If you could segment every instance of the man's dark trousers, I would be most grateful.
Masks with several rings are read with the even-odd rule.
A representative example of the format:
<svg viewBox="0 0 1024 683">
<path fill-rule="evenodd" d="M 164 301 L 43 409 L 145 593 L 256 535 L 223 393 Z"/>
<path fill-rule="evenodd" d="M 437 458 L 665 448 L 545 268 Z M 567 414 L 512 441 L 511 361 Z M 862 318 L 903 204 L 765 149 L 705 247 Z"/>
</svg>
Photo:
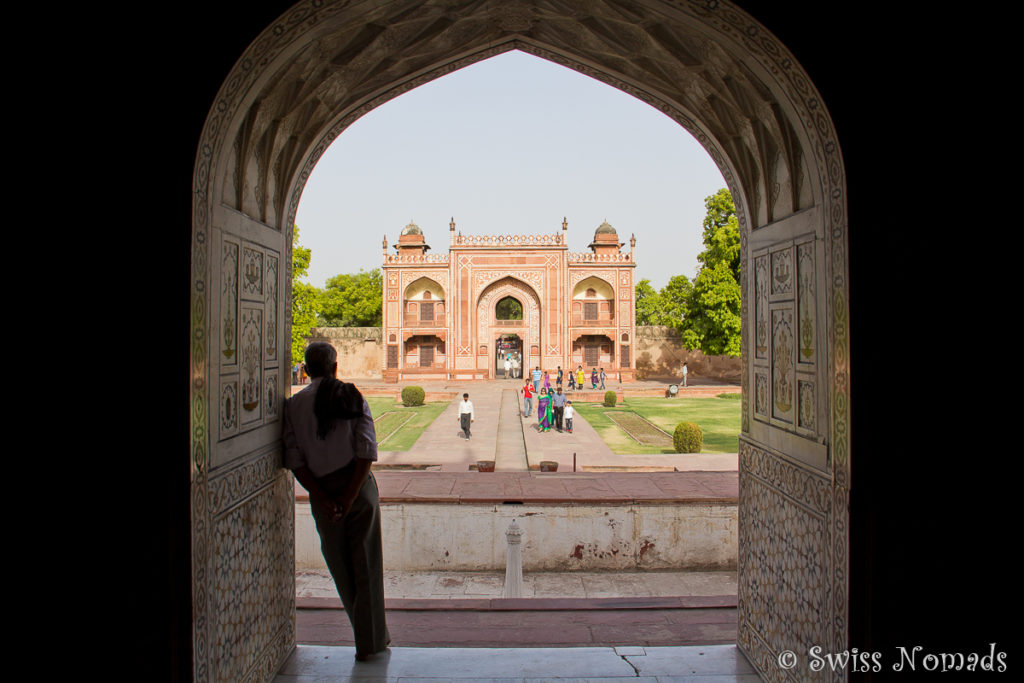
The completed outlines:
<svg viewBox="0 0 1024 683">
<path fill-rule="evenodd" d="M 381 518 L 378 489 L 373 474 L 369 474 L 349 513 L 339 523 L 323 517 L 315 504 L 311 506 L 317 530 L 321 540 L 321 549 L 353 629 L 356 651 L 360 654 L 373 654 L 383 651 L 390 641 L 385 618 L 381 530 Z M 335 499 L 342 494 L 354 467 L 348 466 L 317 480 L 328 495 Z"/>
</svg>

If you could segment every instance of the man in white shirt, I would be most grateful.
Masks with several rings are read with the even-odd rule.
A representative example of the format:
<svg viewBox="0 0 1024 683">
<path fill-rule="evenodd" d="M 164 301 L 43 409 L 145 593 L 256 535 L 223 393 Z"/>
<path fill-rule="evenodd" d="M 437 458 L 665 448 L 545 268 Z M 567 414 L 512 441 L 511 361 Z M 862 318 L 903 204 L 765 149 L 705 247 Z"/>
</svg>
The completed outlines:
<svg viewBox="0 0 1024 683">
<path fill-rule="evenodd" d="M 357 661 L 363 661 L 387 649 L 390 639 L 385 619 L 381 527 L 378 489 L 370 468 L 377 459 L 377 448 L 372 416 L 368 404 L 354 386 L 337 380 L 337 355 L 332 345 L 315 341 L 306 350 L 305 365 L 312 383 L 285 402 L 283 420 L 284 466 L 292 470 L 299 483 L 308 491 L 311 509 L 321 541 L 321 549 L 353 629 Z"/>
<path fill-rule="evenodd" d="M 682 367 L 682 372 L 683 386 L 686 387 L 687 385 L 688 367 L 685 361 Z"/>
<path fill-rule="evenodd" d="M 459 419 L 461 428 L 463 431 L 467 440 L 471 438 L 470 426 L 474 419 L 474 412 L 473 405 L 469 400 L 469 393 L 463 393 L 463 400 L 459 406 Z"/>
</svg>

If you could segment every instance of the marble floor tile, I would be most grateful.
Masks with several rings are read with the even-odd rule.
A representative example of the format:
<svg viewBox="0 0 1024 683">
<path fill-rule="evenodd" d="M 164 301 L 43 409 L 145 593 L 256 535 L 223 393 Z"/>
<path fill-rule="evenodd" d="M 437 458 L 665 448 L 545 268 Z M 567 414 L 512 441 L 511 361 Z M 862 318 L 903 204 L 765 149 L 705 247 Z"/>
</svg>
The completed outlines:
<svg viewBox="0 0 1024 683">
<path fill-rule="evenodd" d="M 395 648 L 366 662 L 354 662 L 354 647 L 299 646 L 282 669 L 279 683 L 288 683 L 298 677 L 316 679 L 323 676 L 325 682 L 349 680 L 367 683 L 375 677 L 389 679 L 420 678 L 466 680 L 478 681 L 495 678 L 508 678 L 520 681 L 525 678 L 539 678 L 556 676 L 560 678 L 581 678 L 636 677 L 632 666 L 610 648 L 600 647 L 566 648 L 527 648 L 509 649 L 487 648 Z"/>
<path fill-rule="evenodd" d="M 635 668 L 639 675 L 667 676 L 724 675 L 738 675 L 755 674 L 754 669 L 734 645 L 718 645 L 695 647 L 647 647 L 643 656 L 627 656 L 626 658 Z"/>
</svg>

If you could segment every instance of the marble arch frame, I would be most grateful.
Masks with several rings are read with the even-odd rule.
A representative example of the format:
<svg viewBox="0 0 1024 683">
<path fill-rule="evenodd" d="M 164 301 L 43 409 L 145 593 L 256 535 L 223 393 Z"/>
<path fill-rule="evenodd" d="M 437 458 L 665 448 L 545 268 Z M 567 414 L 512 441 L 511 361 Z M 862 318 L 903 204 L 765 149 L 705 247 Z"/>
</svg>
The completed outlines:
<svg viewBox="0 0 1024 683">
<path fill-rule="evenodd" d="M 724 0 L 648 0 L 594 4 L 586 22 L 549 0 L 479 3 L 463 18 L 458 0 L 409 7 L 407 2 L 306 0 L 293 6 L 254 40 L 226 77 L 204 126 L 194 168 L 192 214 L 190 439 L 192 534 L 193 675 L 196 680 L 268 680 L 294 646 L 294 590 L 288 598 L 289 553 L 252 557 L 240 552 L 258 533 L 263 543 L 287 543 L 292 510 L 289 473 L 281 469 L 275 414 L 285 390 L 285 366 L 265 350 L 288 335 L 291 229 L 302 188 L 321 153 L 349 124 L 385 101 L 461 67 L 511 49 L 524 50 L 600 80 L 654 106 L 694 135 L 718 164 L 736 200 L 742 234 L 744 394 L 740 462 L 740 595 L 738 644 L 765 677 L 779 679 L 775 654 L 815 643 L 840 651 L 847 647 L 850 439 L 848 286 L 846 177 L 835 129 L 812 81 L 783 45 L 748 13 Z M 239 375 L 218 353 L 232 301 L 249 314 L 260 343 L 257 360 L 263 412 L 243 430 L 224 430 L 220 424 L 221 399 Z M 809 423 L 771 406 L 771 391 L 793 355 L 781 336 L 765 358 L 753 344 L 754 321 L 764 311 L 781 330 L 809 318 L 816 346 L 796 395 L 809 388 Z M 801 309 L 802 298 L 755 276 L 759 264 L 778 273 L 794 272 L 805 254 L 811 271 L 810 310 Z M 246 297 L 227 286 L 230 250 L 259 260 L 261 290 Z M 282 520 L 267 531 L 266 519 Z M 757 403 L 764 386 L 768 403 Z"/>
</svg>

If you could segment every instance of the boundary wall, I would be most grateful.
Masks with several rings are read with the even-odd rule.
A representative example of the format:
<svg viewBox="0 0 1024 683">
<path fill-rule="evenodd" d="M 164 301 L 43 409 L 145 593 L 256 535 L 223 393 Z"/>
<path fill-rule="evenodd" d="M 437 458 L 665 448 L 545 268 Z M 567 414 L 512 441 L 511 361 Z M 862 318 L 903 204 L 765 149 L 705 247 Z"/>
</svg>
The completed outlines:
<svg viewBox="0 0 1024 683">
<path fill-rule="evenodd" d="M 743 368 L 742 358 L 737 357 L 705 355 L 702 351 L 683 349 L 679 334 L 668 326 L 637 326 L 635 346 L 637 380 L 664 380 L 674 382 L 680 380 L 682 365 L 686 361 L 691 375 L 709 378 L 724 382 L 740 384 Z M 345 379 L 382 379 L 382 329 L 378 327 L 336 327 L 332 328 L 313 328 L 308 341 L 327 341 L 337 350 L 340 372 Z"/>
</svg>

